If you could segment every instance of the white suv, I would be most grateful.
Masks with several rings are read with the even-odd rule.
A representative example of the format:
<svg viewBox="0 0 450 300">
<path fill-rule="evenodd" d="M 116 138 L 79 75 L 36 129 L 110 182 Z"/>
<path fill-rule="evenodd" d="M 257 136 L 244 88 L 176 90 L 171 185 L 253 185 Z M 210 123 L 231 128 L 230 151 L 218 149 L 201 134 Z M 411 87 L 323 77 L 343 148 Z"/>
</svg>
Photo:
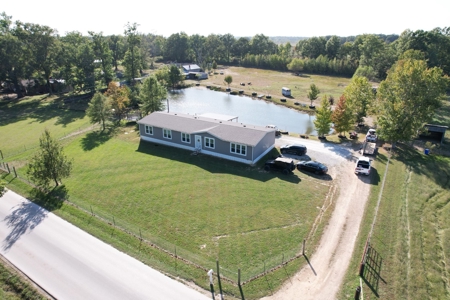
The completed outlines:
<svg viewBox="0 0 450 300">
<path fill-rule="evenodd" d="M 355 173 L 358 174 L 363 174 L 368 176 L 370 174 L 371 168 L 371 162 L 369 158 L 364 156 L 361 156 L 356 163 L 355 169 Z"/>
</svg>

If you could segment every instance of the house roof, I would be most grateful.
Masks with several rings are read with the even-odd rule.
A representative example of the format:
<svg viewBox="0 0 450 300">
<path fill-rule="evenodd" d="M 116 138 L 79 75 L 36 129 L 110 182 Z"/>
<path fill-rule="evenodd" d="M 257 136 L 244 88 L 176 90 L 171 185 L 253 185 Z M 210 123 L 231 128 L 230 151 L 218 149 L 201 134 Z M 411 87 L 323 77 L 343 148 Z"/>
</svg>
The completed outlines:
<svg viewBox="0 0 450 300">
<path fill-rule="evenodd" d="M 200 69 L 200 67 L 196 64 L 191 64 L 187 65 L 183 65 L 183 68 L 186 70 L 191 70 Z"/>
<path fill-rule="evenodd" d="M 265 127 L 246 124 L 231 121 L 227 121 L 186 114 L 161 112 L 155 112 L 138 121 L 137 123 L 147 125 L 163 128 L 190 134 L 208 133 L 224 141 L 237 143 L 252 146 L 256 146 L 261 139 L 269 132 L 274 132 L 274 129 Z"/>
<path fill-rule="evenodd" d="M 431 124 L 426 124 L 425 126 L 428 130 L 429 131 L 436 132 L 440 132 L 445 133 L 448 128 L 448 126 L 444 126 Z"/>
</svg>

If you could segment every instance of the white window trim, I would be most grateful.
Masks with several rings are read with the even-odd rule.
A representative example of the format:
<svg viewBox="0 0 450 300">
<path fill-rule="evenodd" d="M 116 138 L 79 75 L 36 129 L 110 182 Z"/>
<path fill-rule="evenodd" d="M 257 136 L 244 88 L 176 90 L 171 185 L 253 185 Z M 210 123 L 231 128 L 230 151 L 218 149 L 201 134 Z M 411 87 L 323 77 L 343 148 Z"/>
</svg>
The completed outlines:
<svg viewBox="0 0 450 300">
<path fill-rule="evenodd" d="M 147 125 L 145 125 L 145 134 L 152 135 L 153 135 L 153 126 Z"/>
<path fill-rule="evenodd" d="M 215 139 L 213 138 L 206 137 L 205 136 L 204 141 L 205 148 L 215 149 Z M 207 140 L 210 145 L 212 143 L 209 141 L 213 141 L 213 147 L 207 145 Z"/>
<path fill-rule="evenodd" d="M 234 143 L 230 143 L 230 152 L 234 154 L 237 154 L 245 156 L 247 155 L 247 146 L 242 144 Z M 233 144 L 234 146 L 234 152 L 233 149 Z M 241 151 L 244 149 L 245 149 L 245 151 Z M 238 150 L 239 147 L 239 152 Z M 246 153 L 241 153 L 244 152 Z"/>
<path fill-rule="evenodd" d="M 185 133 L 181 133 L 181 141 L 185 143 L 189 143 L 191 142 L 191 138 L 190 134 Z M 183 139 L 184 137 L 184 141 Z"/>
<path fill-rule="evenodd" d="M 163 138 L 168 139 L 172 139 L 172 131 L 168 129 L 163 129 Z"/>
</svg>

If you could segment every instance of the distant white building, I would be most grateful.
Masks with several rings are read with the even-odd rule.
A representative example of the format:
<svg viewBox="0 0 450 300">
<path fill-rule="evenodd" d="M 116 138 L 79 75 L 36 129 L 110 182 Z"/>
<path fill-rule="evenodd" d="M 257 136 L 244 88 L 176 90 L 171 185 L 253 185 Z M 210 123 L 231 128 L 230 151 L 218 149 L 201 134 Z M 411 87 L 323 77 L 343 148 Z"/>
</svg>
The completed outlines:
<svg viewBox="0 0 450 300">
<path fill-rule="evenodd" d="M 184 73 L 186 74 L 190 73 L 194 73 L 201 72 L 201 68 L 196 64 L 191 64 L 187 65 L 183 65 L 182 68 Z"/>
</svg>

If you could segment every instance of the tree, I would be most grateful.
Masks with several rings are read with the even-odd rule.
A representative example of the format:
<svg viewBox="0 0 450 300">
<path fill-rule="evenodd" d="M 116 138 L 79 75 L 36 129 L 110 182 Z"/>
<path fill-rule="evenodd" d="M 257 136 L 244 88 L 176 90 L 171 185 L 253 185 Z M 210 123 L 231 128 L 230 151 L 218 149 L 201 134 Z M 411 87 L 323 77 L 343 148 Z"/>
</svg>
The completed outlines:
<svg viewBox="0 0 450 300">
<path fill-rule="evenodd" d="M 231 75 L 227 75 L 224 79 L 224 80 L 227 84 L 229 89 L 229 86 L 232 82 L 233 80 Z"/>
<path fill-rule="evenodd" d="M 144 116 L 152 112 L 157 111 L 161 111 L 164 109 L 164 105 L 162 101 L 167 98 L 167 91 L 165 87 L 157 80 L 156 76 L 152 75 L 145 79 L 142 85 L 139 96 L 141 101 L 141 110 Z"/>
<path fill-rule="evenodd" d="M 336 58 L 339 52 L 340 46 L 340 38 L 334 35 L 331 37 L 330 37 L 326 43 L 325 47 L 326 53 L 329 59 L 331 59 Z"/>
<path fill-rule="evenodd" d="M 314 84 L 314 83 L 310 85 L 310 89 L 307 94 L 307 98 L 311 101 L 311 108 L 313 105 L 313 101 L 317 99 L 320 92 L 319 88 Z"/>
<path fill-rule="evenodd" d="M 353 116 L 351 110 L 348 108 L 346 99 L 344 95 L 342 95 L 339 100 L 331 116 L 331 119 L 334 124 L 334 128 L 337 133 L 344 133 L 344 137 L 345 136 L 345 132 L 347 132 L 352 129 L 353 125 Z"/>
<path fill-rule="evenodd" d="M 125 54 L 124 64 L 126 71 L 125 73 L 127 78 L 132 81 L 132 85 L 134 83 L 133 79 L 138 77 L 141 66 L 141 62 L 140 53 L 139 47 L 141 40 L 138 34 L 137 27 L 140 26 L 136 23 L 131 24 L 127 22 L 126 28 L 124 32 L 125 36 L 127 37 L 128 49 Z"/>
<path fill-rule="evenodd" d="M 319 137 L 324 137 L 324 135 L 329 133 L 331 128 L 331 121 L 332 123 L 331 117 L 332 113 L 328 98 L 325 94 L 322 98 L 321 102 L 321 106 L 317 109 L 316 114 L 316 119 L 314 120 L 314 124 L 318 133 Z"/>
<path fill-rule="evenodd" d="M 124 51 L 123 38 L 122 36 L 115 35 L 111 35 L 108 40 L 109 48 L 111 50 L 112 58 L 112 63 L 116 72 L 118 71 L 118 61 L 122 59 L 124 55 Z"/>
<path fill-rule="evenodd" d="M 184 76 L 181 72 L 179 68 L 175 65 L 171 65 L 169 71 L 169 78 L 168 78 L 171 85 L 172 89 L 174 89 L 176 85 L 184 81 Z"/>
<path fill-rule="evenodd" d="M 101 72 L 97 75 L 100 76 L 103 82 L 102 86 L 109 84 L 113 77 L 112 69 L 112 65 L 113 57 L 112 52 L 109 47 L 109 45 L 106 39 L 101 32 L 97 33 L 90 31 L 88 32 L 92 39 L 95 57 L 101 67 Z"/>
<path fill-rule="evenodd" d="M 104 131 L 106 127 L 106 121 L 110 118 L 112 114 L 112 110 L 111 103 L 107 97 L 98 92 L 94 94 L 94 95 L 89 104 L 89 106 L 86 111 L 87 116 L 90 118 L 92 124 L 99 123 L 102 125 L 102 131 Z"/>
<path fill-rule="evenodd" d="M 203 58 L 205 40 L 206 40 L 204 36 L 201 36 L 197 34 L 190 36 L 189 40 L 188 45 L 189 43 L 190 48 L 193 52 L 194 60 L 197 64 L 201 66 L 203 63 L 204 56 Z"/>
<path fill-rule="evenodd" d="M 18 99 L 24 96 L 19 85 L 19 80 L 27 75 L 28 63 L 27 57 L 30 57 L 30 47 L 27 46 L 25 42 L 26 32 L 21 29 L 19 25 L 12 27 L 12 16 L 7 16 L 4 12 L 0 14 L 0 80 L 10 81 L 14 86 Z"/>
<path fill-rule="evenodd" d="M 40 138 L 40 147 L 37 153 L 32 158 L 28 166 L 27 173 L 33 181 L 40 187 L 47 188 L 52 180 L 54 181 L 56 186 L 58 186 L 63 178 L 69 177 L 72 169 L 72 161 L 70 160 L 64 155 L 62 146 L 60 145 L 58 141 L 52 138 L 50 132 L 46 129 Z"/>
<path fill-rule="evenodd" d="M 300 72 L 303 71 L 304 66 L 304 62 L 303 60 L 298 58 L 295 58 L 291 60 L 291 61 L 287 66 L 288 70 L 296 72 Z"/>
<path fill-rule="evenodd" d="M 120 121 L 124 115 L 130 103 L 130 89 L 126 86 L 118 87 L 115 82 L 110 82 L 107 90 L 104 95 L 110 99 L 111 106 L 114 113 L 118 119 Z"/>
<path fill-rule="evenodd" d="M 167 38 L 166 43 L 164 49 L 164 59 L 181 62 L 185 62 L 188 56 L 189 44 L 189 38 L 187 34 L 183 32 L 177 33 L 171 35 Z"/>
<path fill-rule="evenodd" d="M 225 55 L 225 59 L 228 64 L 230 61 L 230 55 L 232 47 L 236 40 L 235 40 L 234 36 L 228 33 L 220 37 L 223 43 L 224 47 Z M 213 69 L 215 69 L 214 66 Z"/>
<path fill-rule="evenodd" d="M 448 77 L 444 77 L 442 69 L 436 67 L 427 69 L 427 63 L 422 60 L 407 59 L 398 61 L 389 72 L 386 80 L 381 83 L 377 93 L 377 109 L 378 115 L 377 122 L 379 126 L 377 133 L 384 139 L 394 143 L 398 141 L 408 141 L 415 137 L 424 124 L 430 121 L 437 108 L 441 105 L 445 95 L 445 90 L 448 84 Z"/>
<path fill-rule="evenodd" d="M 344 90 L 344 96 L 346 100 L 346 105 L 348 109 L 352 112 L 353 116 L 352 120 L 359 124 L 364 122 L 364 117 L 367 117 L 367 113 L 370 106 L 375 100 L 375 95 L 372 87 L 367 78 L 365 77 L 354 76 L 351 82 Z"/>
</svg>

